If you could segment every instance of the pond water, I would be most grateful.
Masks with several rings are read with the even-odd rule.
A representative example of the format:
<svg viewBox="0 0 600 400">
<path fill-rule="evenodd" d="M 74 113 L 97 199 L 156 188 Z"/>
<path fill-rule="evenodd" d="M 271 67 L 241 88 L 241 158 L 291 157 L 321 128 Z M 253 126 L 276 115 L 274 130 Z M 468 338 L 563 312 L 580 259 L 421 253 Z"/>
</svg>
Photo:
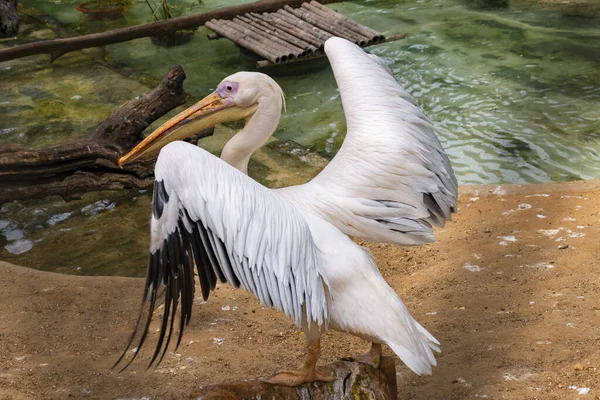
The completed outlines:
<svg viewBox="0 0 600 400">
<path fill-rule="evenodd" d="M 593 9 L 580 13 L 523 2 L 511 2 L 509 7 L 492 8 L 488 2 L 473 0 L 362 0 L 329 5 L 347 16 L 387 34 L 407 33 L 406 39 L 369 48 L 387 62 L 402 85 L 412 93 L 436 125 L 461 184 L 550 182 L 600 177 L 600 15 Z M 192 101 L 208 94 L 223 77 L 240 70 L 254 70 L 253 61 L 241 55 L 233 43 L 226 40 L 208 41 L 206 28 L 198 28 L 189 44 L 168 48 L 157 46 L 147 38 L 66 55 L 50 65 L 45 55 L 0 63 L 0 144 L 15 143 L 26 146 L 46 146 L 86 135 L 116 106 L 152 88 L 173 64 L 182 64 L 187 76 L 185 87 Z M 90 217 L 81 211 L 86 204 L 62 204 L 55 199 L 5 206 L 0 217 L 0 258 L 48 270 L 70 256 L 44 257 L 53 242 L 45 239 L 57 234 L 68 241 L 96 228 L 88 237 L 94 238 L 104 230 L 106 238 L 95 239 L 104 253 L 113 245 L 119 256 L 98 261 L 92 244 L 73 258 L 67 273 L 144 274 L 139 260 L 147 248 L 147 217 L 149 208 L 147 194 L 109 194 L 87 196 L 87 203 L 106 199 L 117 207 Z M 287 95 L 287 110 L 275 135 L 280 140 L 292 140 L 328 158 L 333 156 L 344 138 L 345 124 L 336 85 L 326 60 L 264 70 L 278 81 Z M 77 0 L 21 0 L 21 37 L 0 41 L 0 46 L 47 38 L 95 32 L 151 21 L 146 2 L 137 0 L 120 19 L 94 22 L 76 10 Z M 241 2 L 233 0 L 173 0 L 175 17 Z M 133 230 L 123 232 L 117 244 L 109 233 L 112 225 L 120 218 L 137 221 Z M 55 215 L 73 213 L 51 226 L 46 222 Z M 29 236 L 33 237 L 31 248 L 18 255 L 8 253 L 25 250 Z M 285 168 L 272 162 L 266 169 Z M 88 265 L 79 265 L 87 255 Z M 120 265 L 131 262 L 131 268 Z"/>
</svg>

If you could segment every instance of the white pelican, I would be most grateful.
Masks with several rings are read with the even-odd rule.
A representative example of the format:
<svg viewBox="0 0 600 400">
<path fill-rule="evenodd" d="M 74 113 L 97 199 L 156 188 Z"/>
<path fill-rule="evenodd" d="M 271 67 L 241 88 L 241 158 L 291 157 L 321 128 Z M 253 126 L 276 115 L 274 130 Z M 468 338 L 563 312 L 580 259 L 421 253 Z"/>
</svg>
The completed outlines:
<svg viewBox="0 0 600 400">
<path fill-rule="evenodd" d="M 177 346 L 191 315 L 195 285 L 194 270 L 196 266 L 203 298 L 207 299 L 218 280 L 242 287 L 256 295 L 262 304 L 284 312 L 306 333 L 309 354 L 301 371 L 283 371 L 267 382 L 292 386 L 311 381 L 332 379 L 316 369 L 320 350 L 320 336 L 327 329 L 336 329 L 372 341 L 371 360 L 377 364 L 381 353 L 381 344 L 387 344 L 416 374 L 430 374 L 435 361 L 432 350 L 439 351 L 439 342 L 414 320 L 400 298 L 382 277 L 371 256 L 346 235 L 351 235 L 371 240 L 413 245 L 434 241 L 432 225 L 442 226 L 455 210 L 457 183 L 447 157 L 429 122 L 410 96 L 401 88 L 380 59 L 341 38 L 331 38 L 324 45 L 339 87 L 348 127 L 346 138 L 337 155 L 317 177 L 303 185 L 274 190 L 268 189 L 246 175 L 249 159 L 272 135 L 278 124 L 284 99 L 282 90 L 273 79 L 261 73 L 240 72 L 223 79 L 214 93 L 165 123 L 119 161 L 120 165 L 160 153 L 155 168 L 155 182 L 152 207 L 150 257 L 142 305 L 149 311 L 147 317 L 139 319 L 136 328 L 143 327 L 138 350 L 145 340 L 153 310 L 164 292 L 164 313 L 158 341 L 151 363 L 160 362 L 169 344 L 179 303 L 181 303 Z M 199 147 L 177 140 L 219 123 L 245 118 L 246 126 L 225 145 L 220 159 Z"/>
</svg>

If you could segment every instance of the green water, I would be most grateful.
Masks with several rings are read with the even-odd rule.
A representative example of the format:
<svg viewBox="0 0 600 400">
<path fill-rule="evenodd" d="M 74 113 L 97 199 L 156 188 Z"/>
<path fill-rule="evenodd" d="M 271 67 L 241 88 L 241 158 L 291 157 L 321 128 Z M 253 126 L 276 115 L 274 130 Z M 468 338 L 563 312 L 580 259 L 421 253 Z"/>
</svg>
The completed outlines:
<svg viewBox="0 0 600 400">
<path fill-rule="evenodd" d="M 586 9 L 555 8 L 514 0 L 509 7 L 491 8 L 483 1 L 389 0 L 364 0 L 330 5 L 343 14 L 387 34 L 407 33 L 406 39 L 369 48 L 387 62 L 399 81 L 418 101 L 436 125 L 461 183 L 530 183 L 600 178 L 600 5 L 592 0 Z M 149 38 L 68 54 L 49 65 L 46 55 L 0 63 L 0 144 L 14 143 L 26 146 L 46 146 L 86 135 L 116 106 L 154 87 L 173 64 L 181 64 L 186 72 L 185 90 L 196 100 L 208 94 L 223 77 L 240 70 L 255 70 L 253 61 L 241 55 L 234 44 L 226 40 L 208 41 L 206 28 L 198 28 L 189 44 L 167 48 L 154 45 Z M 90 195 L 80 202 L 67 204 L 52 199 L 4 206 L 0 215 L 0 244 L 8 245 L 22 239 L 31 241 L 32 249 L 16 255 L 0 249 L 0 258 L 31 266 L 74 273 L 142 274 L 147 242 L 147 223 L 149 201 L 146 194 L 131 193 Z M 336 84 L 325 60 L 263 70 L 277 79 L 287 95 L 287 110 L 275 135 L 281 140 L 293 140 L 327 158 L 332 157 L 343 140 L 345 124 Z M 1 46 L 54 37 L 96 32 L 151 21 L 145 2 L 137 1 L 120 19 L 95 22 L 74 9 L 78 1 L 22 0 L 21 33 L 18 38 L 0 40 Z M 174 0 L 173 15 L 186 15 L 241 2 L 232 0 L 210 1 Z M 115 209 L 90 217 L 80 211 L 86 204 L 103 199 L 115 202 Z M 285 170 L 294 175 L 288 162 L 255 163 L 255 171 L 274 176 Z M 62 249 L 64 254 L 45 255 L 61 241 L 78 244 Z M 70 218 L 51 226 L 46 221 L 54 215 L 73 212 Z M 117 234 L 110 234 L 120 219 L 132 222 L 132 226 Z M 83 241 L 75 240 L 93 229 Z"/>
</svg>

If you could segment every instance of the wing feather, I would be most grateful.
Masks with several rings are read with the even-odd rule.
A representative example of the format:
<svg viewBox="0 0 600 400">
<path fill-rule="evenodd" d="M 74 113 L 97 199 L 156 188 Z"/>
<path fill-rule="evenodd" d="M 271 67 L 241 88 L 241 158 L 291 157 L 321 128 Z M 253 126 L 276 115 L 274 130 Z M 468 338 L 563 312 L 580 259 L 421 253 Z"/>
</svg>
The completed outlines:
<svg viewBox="0 0 600 400">
<path fill-rule="evenodd" d="M 338 84 L 348 127 L 345 139 L 338 153 L 324 170 L 307 185 L 280 189 L 289 200 L 298 199 L 346 234 L 371 240 L 411 245 L 435 241 L 432 225 L 443 226 L 456 210 L 457 182 L 447 156 L 434 131 L 433 126 L 406 91 L 399 85 L 383 61 L 374 55 L 365 53 L 361 48 L 341 38 L 330 38 L 324 46 Z"/>
<path fill-rule="evenodd" d="M 321 273 L 320 258 L 309 229 L 300 212 L 276 192 L 267 189 L 204 150 L 184 142 L 175 142 L 166 146 L 161 152 L 155 168 L 156 181 L 153 196 L 150 255 L 141 312 L 126 350 L 114 366 L 120 363 L 133 343 L 137 342 L 134 355 L 124 368 L 134 360 L 146 340 L 153 313 L 162 298 L 164 307 L 157 344 L 149 366 L 161 364 L 175 330 L 175 320 L 179 318 L 176 348 L 180 343 L 185 327 L 191 319 L 195 286 L 194 271 L 196 269 L 203 299 L 207 300 L 217 281 L 228 282 L 235 287 L 242 286 L 257 296 L 262 304 L 282 311 L 299 325 L 304 322 L 325 325 L 328 319 L 328 293 L 325 280 Z"/>
</svg>

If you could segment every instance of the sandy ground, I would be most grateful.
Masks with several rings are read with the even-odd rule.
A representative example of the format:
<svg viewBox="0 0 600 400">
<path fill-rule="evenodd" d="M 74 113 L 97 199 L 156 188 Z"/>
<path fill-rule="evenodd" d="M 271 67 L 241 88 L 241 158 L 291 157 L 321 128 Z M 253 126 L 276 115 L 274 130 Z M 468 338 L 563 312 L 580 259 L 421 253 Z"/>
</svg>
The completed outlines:
<svg viewBox="0 0 600 400">
<path fill-rule="evenodd" d="M 460 209 L 454 221 L 438 233 L 438 243 L 417 248 L 363 243 L 375 256 L 385 278 L 401 296 L 415 317 L 442 342 L 442 351 L 432 377 L 417 377 L 398 361 L 399 399 L 600 399 L 600 181 L 565 184 L 461 188 Z M 150 346 L 141 355 L 142 360 L 121 375 L 109 371 L 124 345 L 134 321 L 142 291 L 142 279 L 105 277 L 80 277 L 41 272 L 0 262 L 0 399 L 80 398 L 137 399 L 193 398 L 199 386 L 271 374 L 280 368 L 296 368 L 304 354 L 304 338 L 291 322 L 278 313 L 261 307 L 248 293 L 221 285 L 207 304 L 197 301 L 193 318 L 178 353 L 169 352 L 158 370 L 145 371 Z M 323 363 L 366 350 L 369 344 L 344 334 L 331 333 L 324 338 Z"/>
</svg>

